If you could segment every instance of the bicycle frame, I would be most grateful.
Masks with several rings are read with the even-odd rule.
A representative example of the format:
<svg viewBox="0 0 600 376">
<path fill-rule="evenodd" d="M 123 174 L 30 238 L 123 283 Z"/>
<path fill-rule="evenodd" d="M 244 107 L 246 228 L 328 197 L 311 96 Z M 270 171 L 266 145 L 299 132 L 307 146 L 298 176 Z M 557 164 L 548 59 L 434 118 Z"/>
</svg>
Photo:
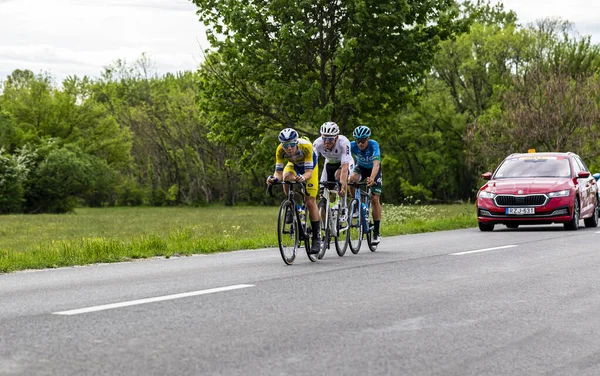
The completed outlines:
<svg viewBox="0 0 600 376">
<path fill-rule="evenodd" d="M 341 201 L 339 195 L 336 195 L 336 200 L 332 202 L 331 199 L 331 189 L 329 188 L 330 184 L 335 186 L 335 190 L 337 191 L 339 186 L 337 182 L 320 182 L 319 185 L 322 199 L 324 199 L 326 203 L 326 209 L 330 208 L 332 205 L 339 204 Z M 334 223 L 333 225 L 330 219 L 330 210 L 326 210 L 324 224 L 325 222 L 326 227 L 333 231 L 336 236 L 337 234 L 337 230 Z"/>
<path fill-rule="evenodd" d="M 329 182 L 321 181 L 319 184 L 320 199 L 318 205 L 321 227 L 320 225 L 321 248 L 317 258 L 321 259 L 324 255 L 326 250 L 330 248 L 331 237 L 335 238 L 336 250 L 339 256 L 343 256 L 347 246 L 345 242 L 342 248 L 339 242 L 339 232 L 340 230 L 338 220 L 340 208 L 341 198 L 338 194 L 333 202 L 332 197 L 333 192 L 339 190 L 339 182 Z"/>
<path fill-rule="evenodd" d="M 364 203 L 366 207 L 360 206 L 359 211 L 361 220 L 361 224 L 363 229 L 363 235 L 368 233 L 369 231 L 373 230 L 373 227 L 369 226 L 370 200 L 371 191 L 371 187 L 365 182 L 359 182 L 355 183 L 356 187 L 355 194 L 355 198 L 359 200 L 360 204 Z M 365 186 L 366 190 L 361 189 L 360 186 Z"/>
</svg>

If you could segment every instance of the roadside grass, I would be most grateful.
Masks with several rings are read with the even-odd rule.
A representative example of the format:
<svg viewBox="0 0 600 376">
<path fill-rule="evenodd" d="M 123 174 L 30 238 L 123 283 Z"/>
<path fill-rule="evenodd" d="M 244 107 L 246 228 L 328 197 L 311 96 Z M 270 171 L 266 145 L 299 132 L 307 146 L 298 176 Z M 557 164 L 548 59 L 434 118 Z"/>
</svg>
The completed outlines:
<svg viewBox="0 0 600 376">
<path fill-rule="evenodd" d="M 77 208 L 74 213 L 63 215 L 0 215 L 0 273 L 29 269 L 53 268 L 104 262 L 116 262 L 158 256 L 166 257 L 271 247 L 277 247 L 276 223 L 278 207 L 235 207 L 213 206 L 200 208 L 179 207 L 173 208 L 136 207 L 102 208 Z M 383 205 L 382 236 L 387 236 L 474 227 L 477 223 L 473 204 L 439 205 Z"/>
</svg>

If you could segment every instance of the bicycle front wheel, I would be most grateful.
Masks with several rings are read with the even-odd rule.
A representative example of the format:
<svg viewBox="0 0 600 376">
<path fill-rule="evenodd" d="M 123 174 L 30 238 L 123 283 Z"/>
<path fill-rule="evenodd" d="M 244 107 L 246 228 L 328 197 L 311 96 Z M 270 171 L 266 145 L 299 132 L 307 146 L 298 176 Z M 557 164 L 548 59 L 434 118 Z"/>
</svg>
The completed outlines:
<svg viewBox="0 0 600 376">
<path fill-rule="evenodd" d="M 342 210 L 338 208 L 335 217 L 336 218 L 334 240 L 335 238 L 335 245 L 338 256 L 343 257 L 347 249 L 349 240 L 348 221 L 347 217 L 349 215 L 346 211 L 346 215 L 343 219 L 341 216 Z"/>
<path fill-rule="evenodd" d="M 295 261 L 297 249 L 299 242 L 299 226 L 294 203 L 288 200 L 282 202 L 280 207 L 278 219 L 278 243 L 280 252 L 283 260 L 287 265 L 291 265 Z M 290 222 L 290 215 L 291 217 L 291 223 L 286 223 L 286 214 L 288 218 L 287 222 Z"/>
<path fill-rule="evenodd" d="M 369 223 L 368 227 L 368 231 L 366 235 L 367 241 L 368 246 L 371 252 L 375 252 L 377 249 L 378 245 L 372 243 L 373 235 L 373 228 L 374 224 L 373 223 Z"/>
<path fill-rule="evenodd" d="M 329 212 L 329 216 L 327 216 L 328 207 L 328 203 L 325 199 L 321 199 L 318 204 L 318 208 L 320 215 L 320 235 L 321 245 L 320 250 L 317 256 L 319 260 L 322 259 L 326 251 L 329 247 L 330 237 L 329 222 L 331 217 Z"/>
<path fill-rule="evenodd" d="M 350 211 L 348 219 L 348 233 L 349 245 L 352 253 L 357 254 L 360 250 L 361 245 L 362 241 L 363 229 L 361 223 L 361 217 L 362 217 L 360 201 L 356 198 L 351 201 L 350 207 Z"/>
<path fill-rule="evenodd" d="M 310 249 L 311 251 L 312 228 L 309 210 L 307 206 L 306 210 L 305 221 L 302 225 L 304 232 L 304 239 L 305 249 L 308 257 L 311 262 L 316 262 L 318 258 L 318 254 L 311 254 Z"/>
</svg>

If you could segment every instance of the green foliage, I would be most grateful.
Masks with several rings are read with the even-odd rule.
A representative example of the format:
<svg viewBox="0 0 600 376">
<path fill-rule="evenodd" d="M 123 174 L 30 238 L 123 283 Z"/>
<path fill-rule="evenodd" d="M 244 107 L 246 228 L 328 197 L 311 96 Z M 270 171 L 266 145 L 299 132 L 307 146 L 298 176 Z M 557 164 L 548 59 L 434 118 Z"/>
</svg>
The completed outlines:
<svg viewBox="0 0 600 376">
<path fill-rule="evenodd" d="M 215 119 L 211 129 L 235 141 L 266 136 L 268 132 L 286 127 L 295 127 L 312 138 L 317 134 L 319 125 L 328 120 L 337 121 L 343 132 L 348 132 L 360 122 L 392 114 L 401 108 L 430 67 L 439 41 L 447 39 L 464 29 L 464 22 L 457 22 L 458 8 L 453 0 L 440 0 L 425 2 L 348 0 L 340 2 L 320 1 L 301 1 L 284 4 L 280 1 L 264 2 L 233 2 L 195 0 L 200 18 L 208 28 L 208 38 L 215 52 L 208 55 L 201 71 L 199 105 L 205 113 Z"/>
<path fill-rule="evenodd" d="M 103 109 L 90 99 L 91 82 L 86 78 L 69 77 L 62 84 L 62 90 L 55 89 L 51 77 L 46 74 L 35 75 L 29 71 L 16 70 L 4 82 L 0 99 L 0 133 L 2 146 L 13 156 L 28 155 L 33 164 L 27 180 L 23 182 L 26 188 L 24 210 L 31 212 L 62 212 L 70 210 L 80 197 L 87 205 L 98 206 L 116 201 L 114 187 L 119 169 L 129 168 L 130 160 L 131 137 L 127 128 L 121 128 Z"/>
<path fill-rule="evenodd" d="M 15 126 L 15 121 L 13 116 L 9 112 L 0 109 L 0 149 L 10 152 L 14 152 L 17 147 L 20 143 L 20 139 L 22 136 L 19 128 Z"/>
<path fill-rule="evenodd" d="M 472 165 L 484 170 L 491 170 L 508 154 L 534 148 L 539 151 L 574 151 L 587 160 L 595 161 L 599 154 L 597 144 L 597 128 L 600 121 L 599 104 L 597 100 L 600 89 L 596 75 L 600 66 L 600 46 L 590 44 L 589 37 L 578 37 L 569 22 L 558 19 L 542 19 L 521 32 L 525 37 L 521 55 L 526 59 L 518 69 L 513 70 L 509 81 L 494 87 L 495 103 L 489 107 L 469 126 L 466 139 L 468 143 L 468 159 Z"/>
<path fill-rule="evenodd" d="M 108 111 L 120 127 L 131 130 L 133 137 L 131 152 L 133 162 L 127 171 L 135 177 L 140 189 L 133 189 L 130 179 L 124 192 L 127 196 L 124 200 L 130 203 L 130 193 L 141 190 L 146 192 L 144 201 L 152 205 L 204 204 L 214 202 L 236 202 L 241 192 L 241 184 L 231 184 L 232 180 L 242 180 L 247 177 L 241 163 L 225 163 L 229 160 L 239 160 L 246 149 L 227 144 L 217 136 L 209 134 L 211 117 L 201 115 L 196 104 L 198 74 L 186 72 L 159 77 L 152 74 L 150 61 L 144 56 L 133 65 L 120 61 L 107 68 L 102 79 L 93 86 L 93 96 L 99 105 Z"/>
<path fill-rule="evenodd" d="M 420 201 L 424 201 L 426 202 L 430 200 L 432 195 L 431 191 L 426 188 L 420 183 L 413 185 L 405 179 L 401 179 L 400 188 L 403 194 L 408 198 L 414 198 Z"/>
<path fill-rule="evenodd" d="M 464 116 L 458 113 L 448 89 L 441 81 L 431 80 L 422 90 L 422 95 L 418 103 L 407 106 L 406 110 L 378 129 L 375 138 L 379 140 L 383 153 L 383 168 L 385 187 L 383 193 L 386 202 L 401 204 L 403 197 L 416 196 L 423 200 L 435 199 L 445 201 L 449 201 L 462 197 L 468 197 L 471 182 L 466 171 L 462 137 L 466 128 L 466 122 Z M 388 134 L 383 139 L 379 138 L 378 133 Z"/>
<path fill-rule="evenodd" d="M 435 74 L 449 89 L 458 111 L 467 116 L 469 122 L 473 121 L 497 101 L 494 88 L 510 85 L 513 73 L 521 70 L 526 63 L 527 48 L 531 42 L 528 33 L 519 29 L 513 24 L 504 25 L 475 23 L 471 27 L 470 32 L 462 35 L 454 40 L 443 42 L 434 64 Z"/>
<path fill-rule="evenodd" d="M 86 158 L 89 160 L 90 170 L 87 176 L 89 184 L 89 188 L 78 195 L 86 205 L 93 207 L 100 207 L 106 205 L 114 205 L 117 200 L 117 194 L 118 177 L 116 172 L 111 168 L 106 160 L 98 158 L 94 156 L 90 156 Z"/>
<path fill-rule="evenodd" d="M 116 204 L 120 206 L 141 206 L 144 202 L 145 193 L 134 180 L 130 177 L 126 177 L 117 185 L 116 190 L 117 196 L 117 200 Z"/>
<path fill-rule="evenodd" d="M 22 211 L 22 205 L 24 201 L 24 193 L 23 182 L 26 178 L 27 171 L 25 166 L 20 163 L 18 159 L 11 155 L 5 154 L 3 149 L 0 147 L 0 214 L 13 213 L 17 213 Z"/>
<path fill-rule="evenodd" d="M 119 59 L 104 70 L 100 79 L 69 77 L 57 86 L 49 74 L 16 69 L 0 86 L 0 147 L 3 151 L 0 170 L 0 212 L 66 212 L 76 205 L 99 206 L 114 205 L 203 206 L 218 202 L 226 205 L 275 203 L 264 191 L 264 179 L 273 171 L 276 136 L 282 127 L 296 127 L 302 135 L 314 140 L 323 121 L 335 120 L 347 136 L 358 123 L 369 125 L 381 147 L 384 181 L 383 202 L 400 203 L 409 195 L 425 200 L 448 202 L 473 197 L 481 171 L 491 170 L 507 154 L 533 147 L 542 150 L 570 150 L 579 153 L 593 170 L 600 166 L 599 117 L 600 47 L 587 36 L 579 37 L 569 21 L 545 18 L 525 27 L 518 24 L 517 15 L 488 0 L 457 2 L 452 0 L 414 1 L 244 1 L 195 0 L 200 20 L 207 25 L 211 45 L 198 72 L 180 72 L 158 76 L 146 54 L 131 64 Z"/>
<path fill-rule="evenodd" d="M 93 179 L 96 175 L 93 157 L 83 153 L 75 146 L 71 145 L 61 146 L 51 139 L 29 155 L 34 159 L 33 166 L 28 175 L 25 183 L 25 198 L 24 211 L 28 213 L 63 213 L 71 211 L 77 204 L 76 198 L 90 192 L 94 185 Z"/>
</svg>

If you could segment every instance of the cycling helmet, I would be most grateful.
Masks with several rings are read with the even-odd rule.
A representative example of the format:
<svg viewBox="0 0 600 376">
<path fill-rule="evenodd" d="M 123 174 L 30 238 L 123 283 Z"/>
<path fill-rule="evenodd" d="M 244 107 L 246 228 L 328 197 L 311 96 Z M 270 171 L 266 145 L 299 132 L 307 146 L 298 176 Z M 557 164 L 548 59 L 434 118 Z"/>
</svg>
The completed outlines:
<svg viewBox="0 0 600 376">
<path fill-rule="evenodd" d="M 363 125 L 356 127 L 353 132 L 353 135 L 354 139 L 361 139 L 365 138 L 370 137 L 371 133 L 370 129 L 366 126 Z"/>
<path fill-rule="evenodd" d="M 298 133 L 293 129 L 291 128 L 287 128 L 282 130 L 279 134 L 278 139 L 281 143 L 286 142 L 292 142 L 297 141 L 298 137 Z"/>
<path fill-rule="evenodd" d="M 326 122 L 321 126 L 320 131 L 320 133 L 325 136 L 337 136 L 339 133 L 339 129 L 338 125 L 334 122 Z"/>
</svg>

